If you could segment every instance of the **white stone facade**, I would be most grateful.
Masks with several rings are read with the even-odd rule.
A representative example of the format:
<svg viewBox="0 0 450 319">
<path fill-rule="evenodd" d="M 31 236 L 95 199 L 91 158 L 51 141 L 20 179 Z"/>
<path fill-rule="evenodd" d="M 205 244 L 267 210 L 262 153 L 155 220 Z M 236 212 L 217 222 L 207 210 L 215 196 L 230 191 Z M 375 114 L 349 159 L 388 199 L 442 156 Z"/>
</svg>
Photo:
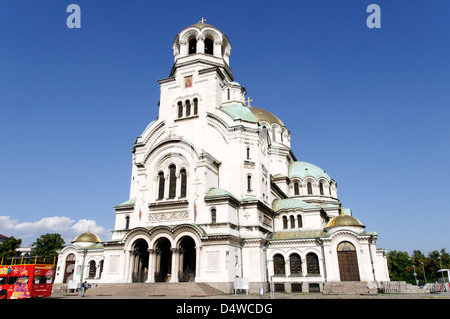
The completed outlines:
<svg viewBox="0 0 450 319">
<path fill-rule="evenodd" d="M 205 282 L 231 293 L 235 278 L 248 278 L 251 290 L 256 291 L 270 282 L 277 283 L 277 289 L 308 291 L 312 286 L 321 289 L 323 282 L 344 280 L 340 272 L 345 266 L 338 260 L 339 251 L 353 251 L 356 259 L 352 266 L 356 271 L 358 280 L 370 282 L 389 280 L 384 251 L 376 248 L 377 233 L 364 231 L 364 226 L 351 216 L 350 210 L 343 209 L 337 195 L 337 184 L 329 175 L 315 165 L 298 161 L 290 148 L 291 133 L 276 116 L 266 110 L 246 106 L 246 89 L 235 81 L 230 68 L 230 40 L 215 27 L 198 22 L 177 34 L 173 44 L 174 64 L 168 78 L 160 80 L 161 92 L 158 118 L 149 124 L 135 142 L 132 152 L 132 170 L 129 200 L 115 207 L 115 226 L 111 242 L 74 242 L 60 251 L 55 283 L 68 281 L 67 256 L 75 257 L 73 280 L 87 279 L 92 282 L 123 282 L 188 281 Z M 348 216 L 345 222 L 337 223 L 337 216 Z M 92 266 L 93 260 L 98 270 L 95 275 Z"/>
</svg>

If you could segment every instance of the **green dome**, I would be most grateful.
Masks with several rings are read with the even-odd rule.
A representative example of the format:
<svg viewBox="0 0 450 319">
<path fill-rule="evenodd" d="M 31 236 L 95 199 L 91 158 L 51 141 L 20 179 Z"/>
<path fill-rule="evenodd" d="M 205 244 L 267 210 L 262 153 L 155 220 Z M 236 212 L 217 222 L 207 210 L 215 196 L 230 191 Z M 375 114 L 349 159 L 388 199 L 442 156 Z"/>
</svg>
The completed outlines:
<svg viewBox="0 0 450 319">
<path fill-rule="evenodd" d="M 240 104 L 231 104 L 233 105 L 229 105 L 221 107 L 220 110 L 224 112 L 230 116 L 233 120 L 242 120 L 247 122 L 256 123 L 257 123 L 257 119 L 253 116 L 252 112 L 246 107 Z"/>
<path fill-rule="evenodd" d="M 273 201 L 272 208 L 273 211 L 277 212 L 281 210 L 297 209 L 298 208 L 305 210 L 312 209 L 318 209 L 317 207 L 301 200 L 294 198 L 289 198 L 287 199 L 277 199 Z"/>
<path fill-rule="evenodd" d="M 289 178 L 299 178 L 303 180 L 307 177 L 312 177 L 319 181 L 320 178 L 324 178 L 329 181 L 331 180 L 330 176 L 322 169 L 317 166 L 310 163 L 304 162 L 298 161 L 300 162 L 292 162 L 289 166 Z"/>
</svg>

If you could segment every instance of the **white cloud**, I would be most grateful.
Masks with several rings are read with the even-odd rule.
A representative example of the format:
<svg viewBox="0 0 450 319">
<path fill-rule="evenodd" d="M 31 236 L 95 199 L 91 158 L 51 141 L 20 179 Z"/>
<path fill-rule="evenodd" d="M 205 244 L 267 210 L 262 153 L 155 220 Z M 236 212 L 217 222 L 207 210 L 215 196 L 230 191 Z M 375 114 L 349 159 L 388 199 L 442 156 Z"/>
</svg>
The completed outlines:
<svg viewBox="0 0 450 319">
<path fill-rule="evenodd" d="M 64 216 L 45 217 L 37 221 L 31 222 L 20 222 L 16 219 L 11 219 L 10 216 L 0 216 L 0 233 L 8 237 L 14 236 L 17 239 L 22 239 L 22 244 L 31 244 L 42 235 L 48 233 L 59 233 L 68 245 L 79 234 L 89 231 L 99 236 L 101 240 L 109 240 L 111 236 L 111 232 L 103 227 L 96 224 L 94 220 L 83 219 L 76 221 L 68 217 Z"/>
</svg>

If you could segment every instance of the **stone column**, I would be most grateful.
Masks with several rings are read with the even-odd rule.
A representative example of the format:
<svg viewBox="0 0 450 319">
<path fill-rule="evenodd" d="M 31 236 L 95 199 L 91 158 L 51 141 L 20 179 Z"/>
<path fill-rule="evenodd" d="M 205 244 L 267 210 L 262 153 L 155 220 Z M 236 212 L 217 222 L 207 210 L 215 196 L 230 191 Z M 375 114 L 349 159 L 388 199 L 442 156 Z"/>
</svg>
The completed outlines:
<svg viewBox="0 0 450 319">
<path fill-rule="evenodd" d="M 214 42 L 214 56 L 218 57 L 222 57 L 222 41 L 218 40 L 217 40 L 215 41 Z"/>
<path fill-rule="evenodd" d="M 205 51 L 205 47 L 204 43 L 205 37 L 203 35 L 199 34 L 196 38 L 197 42 L 196 52 L 199 53 L 204 53 Z"/>
<path fill-rule="evenodd" d="M 170 282 L 178 282 L 179 261 L 179 249 L 175 248 L 170 248 L 172 253 L 171 273 L 171 277 Z"/>
<path fill-rule="evenodd" d="M 200 277 L 200 259 L 201 247 L 195 247 L 196 251 L 196 262 L 195 269 L 196 267 L 195 276 L 195 281 L 197 282 Z"/>
<path fill-rule="evenodd" d="M 154 277 L 156 265 L 156 250 L 154 249 L 147 249 L 147 250 L 149 254 L 148 267 L 148 277 L 146 281 L 148 283 L 156 282 Z"/>
</svg>

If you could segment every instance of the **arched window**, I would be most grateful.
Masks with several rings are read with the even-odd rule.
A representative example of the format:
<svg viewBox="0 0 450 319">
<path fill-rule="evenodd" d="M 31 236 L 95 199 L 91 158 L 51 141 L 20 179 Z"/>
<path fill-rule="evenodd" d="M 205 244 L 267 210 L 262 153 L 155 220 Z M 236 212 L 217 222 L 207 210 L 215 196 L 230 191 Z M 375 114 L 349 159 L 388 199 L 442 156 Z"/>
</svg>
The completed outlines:
<svg viewBox="0 0 450 319">
<path fill-rule="evenodd" d="M 230 89 L 227 89 L 227 100 L 230 100 Z"/>
<path fill-rule="evenodd" d="M 293 215 L 291 215 L 290 218 L 290 228 L 295 228 L 295 219 Z"/>
<path fill-rule="evenodd" d="M 312 194 L 312 186 L 311 182 L 308 182 L 307 185 L 307 192 L 308 194 Z"/>
<path fill-rule="evenodd" d="M 190 116 L 191 107 L 190 102 L 191 101 L 187 100 L 185 101 L 186 109 L 186 117 Z"/>
<path fill-rule="evenodd" d="M 169 168 L 169 196 L 167 196 L 171 199 L 175 198 L 176 194 L 176 169 L 175 165 L 170 165 Z"/>
<path fill-rule="evenodd" d="M 298 183 L 294 183 L 294 193 L 295 195 L 299 195 L 299 184 Z"/>
<path fill-rule="evenodd" d="M 93 260 L 89 262 L 89 271 L 88 278 L 95 278 L 96 272 L 96 265 L 95 260 L 94 262 Z"/>
<path fill-rule="evenodd" d="M 252 190 L 251 186 L 252 182 L 252 180 L 251 182 L 252 178 L 249 174 L 247 177 L 247 191 L 251 191 Z"/>
<path fill-rule="evenodd" d="M 273 259 L 274 265 L 274 274 L 277 275 L 284 275 L 285 273 L 285 263 L 284 258 L 282 255 L 278 254 L 276 255 L 275 255 Z"/>
<path fill-rule="evenodd" d="M 208 54 L 213 55 L 214 47 L 214 42 L 210 38 L 206 38 L 204 42 L 205 48 L 205 54 Z"/>
<path fill-rule="evenodd" d="M 291 274 L 300 274 L 302 273 L 301 266 L 301 259 L 299 255 L 295 253 L 294 253 L 290 255 L 289 260 L 290 266 L 290 270 Z"/>
<path fill-rule="evenodd" d="M 214 208 L 212 209 L 211 210 L 211 223 L 216 223 L 216 209 Z"/>
<path fill-rule="evenodd" d="M 180 100 L 178 103 L 178 118 L 181 118 L 183 115 L 183 108 L 182 103 Z"/>
<path fill-rule="evenodd" d="M 319 261 L 317 255 L 314 253 L 308 253 L 306 257 L 307 263 L 307 273 L 310 274 L 320 274 L 319 263 Z"/>
<path fill-rule="evenodd" d="M 285 216 L 283 216 L 282 220 L 283 218 L 283 229 L 287 229 L 288 228 L 288 224 L 287 217 Z"/>
<path fill-rule="evenodd" d="M 191 54 L 195 54 L 197 49 L 197 40 L 194 38 L 189 41 L 189 52 L 187 53 Z"/>
<path fill-rule="evenodd" d="M 103 272 L 104 260 L 101 260 L 99 263 L 99 273 L 98 278 L 101 278 L 102 272 Z"/>
<path fill-rule="evenodd" d="M 180 173 L 181 179 L 181 188 L 180 197 L 182 198 L 186 197 L 187 193 L 187 174 L 185 169 L 181 169 Z"/>
<path fill-rule="evenodd" d="M 194 105 L 194 109 L 193 111 L 194 115 L 197 115 L 198 113 L 198 100 L 199 99 L 195 98 L 193 100 Z"/>
<path fill-rule="evenodd" d="M 302 220 L 302 216 L 301 215 L 297 215 L 298 228 L 302 228 L 303 226 Z"/>
<path fill-rule="evenodd" d="M 321 181 L 319 184 L 320 195 L 324 195 L 324 191 L 323 184 Z"/>
<path fill-rule="evenodd" d="M 160 200 L 164 198 L 165 181 L 164 174 L 163 172 L 159 172 L 158 175 L 159 182 L 158 195 L 158 199 Z"/>
<path fill-rule="evenodd" d="M 127 215 L 125 218 L 125 229 L 129 229 L 130 217 Z"/>
<path fill-rule="evenodd" d="M 247 159 L 250 159 L 250 147 L 247 147 L 246 151 L 247 155 Z"/>
</svg>

